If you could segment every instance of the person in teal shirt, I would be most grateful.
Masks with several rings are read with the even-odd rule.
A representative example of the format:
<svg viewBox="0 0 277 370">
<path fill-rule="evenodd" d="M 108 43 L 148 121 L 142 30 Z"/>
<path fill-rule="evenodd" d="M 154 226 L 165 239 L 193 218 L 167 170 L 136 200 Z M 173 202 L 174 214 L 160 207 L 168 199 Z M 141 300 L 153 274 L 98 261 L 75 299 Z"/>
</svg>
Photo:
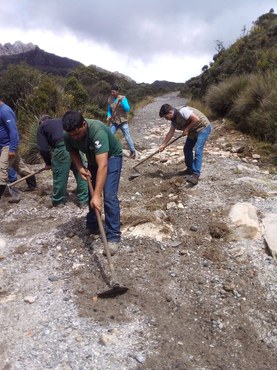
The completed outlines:
<svg viewBox="0 0 277 370">
<path fill-rule="evenodd" d="M 101 214 L 102 208 L 102 193 L 103 197 L 105 220 L 105 229 L 110 251 L 113 256 L 116 253 L 120 246 L 121 233 L 120 228 L 120 207 L 117 193 L 118 193 L 122 164 L 122 146 L 105 124 L 97 120 L 85 119 L 79 112 L 71 111 L 67 111 L 63 117 L 64 141 L 67 149 L 70 153 L 73 162 L 83 179 L 91 178 L 94 191 L 93 195 L 89 202 L 89 211 L 87 215 L 86 224 L 88 231 L 92 234 L 98 234 L 99 230 L 94 209 L 97 209 Z M 88 168 L 84 168 L 79 151 L 86 155 L 88 164 Z"/>
<path fill-rule="evenodd" d="M 130 157 L 135 160 L 136 157 L 136 152 L 135 148 L 134 143 L 129 130 L 128 119 L 127 115 L 130 111 L 130 106 L 127 97 L 119 94 L 119 86 L 115 84 L 111 86 L 111 94 L 108 100 L 107 119 L 108 124 L 113 134 L 119 129 L 121 130 L 126 140 L 130 150 Z"/>
</svg>

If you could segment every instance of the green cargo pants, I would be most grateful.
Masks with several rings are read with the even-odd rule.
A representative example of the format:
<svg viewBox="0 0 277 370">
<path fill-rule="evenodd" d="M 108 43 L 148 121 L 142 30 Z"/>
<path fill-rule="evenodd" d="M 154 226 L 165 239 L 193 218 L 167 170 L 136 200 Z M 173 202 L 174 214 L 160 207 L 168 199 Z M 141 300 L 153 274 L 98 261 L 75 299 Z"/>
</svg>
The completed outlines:
<svg viewBox="0 0 277 370">
<path fill-rule="evenodd" d="M 62 142 L 57 144 L 56 148 L 53 150 L 52 155 L 51 163 L 52 167 L 53 181 L 52 204 L 56 206 L 61 203 L 65 203 L 67 190 L 67 184 L 69 175 L 69 171 L 72 170 L 77 183 L 77 187 L 76 194 L 78 200 L 81 205 L 88 203 L 88 186 L 86 181 L 82 179 L 78 171 L 73 165 L 69 152 L 65 148 L 64 142 Z"/>
</svg>

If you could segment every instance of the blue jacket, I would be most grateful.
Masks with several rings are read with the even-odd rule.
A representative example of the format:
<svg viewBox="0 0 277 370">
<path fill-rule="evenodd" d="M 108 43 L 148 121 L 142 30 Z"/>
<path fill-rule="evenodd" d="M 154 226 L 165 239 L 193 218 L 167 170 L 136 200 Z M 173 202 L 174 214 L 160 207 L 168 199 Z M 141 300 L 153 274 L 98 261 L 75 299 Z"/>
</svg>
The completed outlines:
<svg viewBox="0 0 277 370">
<path fill-rule="evenodd" d="M 0 104 L 0 149 L 5 146 L 9 146 L 9 151 L 11 152 L 15 152 L 19 144 L 20 140 L 19 141 L 19 136 L 16 124 L 16 118 L 15 114 L 11 108 L 7 105 L 5 103 L 1 103 L 3 104 Z"/>
</svg>

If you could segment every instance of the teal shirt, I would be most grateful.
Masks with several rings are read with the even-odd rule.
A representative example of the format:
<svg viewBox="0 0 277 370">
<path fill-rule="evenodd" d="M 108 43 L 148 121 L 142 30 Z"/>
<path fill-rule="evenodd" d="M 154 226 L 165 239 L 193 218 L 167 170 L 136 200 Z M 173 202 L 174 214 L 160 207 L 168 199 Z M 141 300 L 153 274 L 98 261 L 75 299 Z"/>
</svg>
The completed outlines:
<svg viewBox="0 0 277 370">
<path fill-rule="evenodd" d="M 81 141 L 74 140 L 66 131 L 64 134 L 64 139 L 66 148 L 69 152 L 76 150 L 85 153 L 87 158 L 88 164 L 93 166 L 97 166 L 95 157 L 100 154 L 104 153 L 108 153 L 108 158 L 115 156 L 122 156 L 122 148 L 121 144 L 115 137 L 112 133 L 109 127 L 99 121 L 90 119 L 85 119 L 88 125 L 88 129 L 87 134 Z"/>
</svg>

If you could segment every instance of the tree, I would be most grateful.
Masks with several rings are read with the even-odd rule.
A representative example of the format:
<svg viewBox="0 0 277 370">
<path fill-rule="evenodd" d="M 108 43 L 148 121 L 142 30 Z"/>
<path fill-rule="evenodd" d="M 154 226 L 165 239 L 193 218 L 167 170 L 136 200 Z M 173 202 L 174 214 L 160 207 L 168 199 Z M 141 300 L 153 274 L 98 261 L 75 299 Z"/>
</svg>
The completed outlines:
<svg viewBox="0 0 277 370">
<path fill-rule="evenodd" d="M 69 77 L 66 82 L 65 89 L 65 90 L 68 100 L 69 107 L 68 108 L 72 109 L 76 109 L 81 110 L 79 109 L 85 108 L 84 107 L 88 100 L 88 95 L 82 84 L 78 81 L 76 77 Z"/>
<path fill-rule="evenodd" d="M 223 43 L 221 40 L 216 40 L 215 43 L 216 43 L 216 47 L 215 48 L 218 54 L 223 51 L 225 50 Z"/>
<path fill-rule="evenodd" d="M 38 86 L 41 80 L 41 76 L 42 76 L 40 72 L 30 67 L 25 63 L 17 65 L 9 65 L 7 69 L 0 79 L 0 91 L 2 91 L 3 98 L 5 101 L 12 109 L 17 110 L 17 105 L 29 95 L 33 91 L 34 87 Z"/>
</svg>

